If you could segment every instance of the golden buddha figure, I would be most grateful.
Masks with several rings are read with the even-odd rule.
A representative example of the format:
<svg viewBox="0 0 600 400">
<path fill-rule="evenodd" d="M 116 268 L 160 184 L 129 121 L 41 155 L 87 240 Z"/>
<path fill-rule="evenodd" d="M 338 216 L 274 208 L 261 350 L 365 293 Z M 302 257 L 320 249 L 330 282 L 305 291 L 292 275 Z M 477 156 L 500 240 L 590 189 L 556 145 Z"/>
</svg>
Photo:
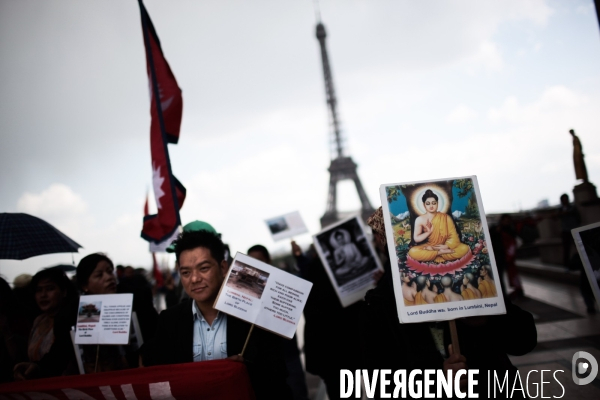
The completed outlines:
<svg viewBox="0 0 600 400">
<path fill-rule="evenodd" d="M 409 257 L 420 262 L 428 262 L 441 263 L 458 260 L 468 255 L 471 251 L 468 245 L 461 243 L 459 236 L 451 216 L 443 212 L 438 212 L 438 196 L 431 190 L 427 190 L 422 198 L 426 213 L 415 219 L 413 239 L 417 243 L 422 243 L 412 247 L 408 253 Z"/>
</svg>

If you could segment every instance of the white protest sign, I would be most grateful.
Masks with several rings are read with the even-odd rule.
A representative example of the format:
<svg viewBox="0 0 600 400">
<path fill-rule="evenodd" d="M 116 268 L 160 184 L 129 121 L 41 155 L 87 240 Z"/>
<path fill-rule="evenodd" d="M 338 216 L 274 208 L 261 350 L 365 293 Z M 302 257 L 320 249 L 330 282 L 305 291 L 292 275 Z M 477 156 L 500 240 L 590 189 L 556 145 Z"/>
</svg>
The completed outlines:
<svg viewBox="0 0 600 400">
<path fill-rule="evenodd" d="M 133 294 L 108 294 L 104 295 L 91 295 L 81 296 L 78 311 L 75 339 L 75 344 L 102 344 L 123 345 L 129 343 L 130 324 L 132 309 Z"/>
<path fill-rule="evenodd" d="M 381 185 L 380 190 L 386 237 L 392 268 L 393 283 L 399 319 L 402 323 L 448 320 L 464 317 L 506 313 L 500 283 L 501 278 L 496 267 L 491 240 L 476 176 L 463 177 L 416 182 L 407 182 Z"/>
<path fill-rule="evenodd" d="M 364 298 L 365 293 L 375 286 L 374 273 L 378 270 L 383 271 L 379 258 L 376 254 L 359 217 L 353 217 L 329 226 L 319 233 L 312 237 L 317 251 L 339 299 L 344 308 Z"/>
<path fill-rule="evenodd" d="M 294 237 L 294 236 L 308 232 L 308 230 L 299 212 L 295 211 L 287 214 L 265 220 L 274 241 L 278 241 L 284 239 Z"/>
<path fill-rule="evenodd" d="M 600 305 L 600 222 L 573 229 L 572 232 L 578 251 L 593 292 L 599 305 Z"/>
<path fill-rule="evenodd" d="M 290 339 L 294 336 L 310 291 L 313 284 L 272 266 L 240 253 L 237 253 L 221 288 L 213 308 Z"/>
</svg>

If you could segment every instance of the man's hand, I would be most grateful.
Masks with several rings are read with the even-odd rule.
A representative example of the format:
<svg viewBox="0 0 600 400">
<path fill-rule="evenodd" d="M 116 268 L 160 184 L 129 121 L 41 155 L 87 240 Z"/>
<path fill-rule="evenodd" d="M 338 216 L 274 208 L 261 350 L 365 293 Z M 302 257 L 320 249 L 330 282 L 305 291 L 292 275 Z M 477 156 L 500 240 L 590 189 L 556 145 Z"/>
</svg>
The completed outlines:
<svg viewBox="0 0 600 400">
<path fill-rule="evenodd" d="M 21 381 L 33 378 L 37 373 L 40 367 L 36 363 L 30 362 L 23 362 L 16 364 L 13 370 L 14 374 L 14 379 L 17 381 Z"/>
<path fill-rule="evenodd" d="M 292 254 L 296 257 L 298 257 L 302 255 L 302 251 L 300 247 L 296 242 L 292 240 L 291 243 L 292 250 Z"/>
<path fill-rule="evenodd" d="M 451 356 L 443 362 L 443 369 L 446 374 L 448 370 L 453 370 L 453 375 L 454 377 L 459 370 L 467 370 L 466 358 L 462 355 L 454 354 L 453 348 L 451 344 L 448 347 L 448 352 Z M 464 390 L 467 386 L 468 382 L 467 375 L 462 375 L 460 382 L 460 388 Z"/>
<path fill-rule="evenodd" d="M 229 360 L 230 360 L 238 362 L 244 362 L 244 358 L 240 355 L 234 355 L 226 358 Z"/>
</svg>

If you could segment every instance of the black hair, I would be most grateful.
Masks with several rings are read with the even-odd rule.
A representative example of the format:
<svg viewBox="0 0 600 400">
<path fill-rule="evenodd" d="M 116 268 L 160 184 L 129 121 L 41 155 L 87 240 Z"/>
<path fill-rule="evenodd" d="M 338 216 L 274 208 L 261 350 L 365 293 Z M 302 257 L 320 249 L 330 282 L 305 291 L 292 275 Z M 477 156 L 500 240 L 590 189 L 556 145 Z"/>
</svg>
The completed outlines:
<svg viewBox="0 0 600 400">
<path fill-rule="evenodd" d="M 221 239 L 215 234 L 205 230 L 201 230 L 197 231 L 183 231 L 172 244 L 174 247 L 177 261 L 179 262 L 181 253 L 187 250 L 191 250 L 200 247 L 205 248 L 209 250 L 213 259 L 219 264 L 224 260 L 225 252 L 225 248 Z"/>
<path fill-rule="evenodd" d="M 72 304 L 77 302 L 79 296 L 75 287 L 66 275 L 63 270 L 57 267 L 52 267 L 43 269 L 36 273 L 32 278 L 30 286 L 30 289 L 34 295 L 39 283 L 44 280 L 49 280 L 58 286 L 61 291 L 65 291 L 66 293 L 64 304 Z"/>
<path fill-rule="evenodd" d="M 433 198 L 437 201 L 438 201 L 438 197 L 432 190 L 428 189 L 424 194 L 422 197 L 422 202 L 425 203 L 425 201 L 429 198 Z"/>
<path fill-rule="evenodd" d="M 265 246 L 258 244 L 251 247 L 247 250 L 247 254 L 249 254 L 252 252 L 259 252 L 263 255 L 266 260 L 271 261 L 271 257 L 269 252 Z"/>
<path fill-rule="evenodd" d="M 114 267 L 113 263 L 105 254 L 101 253 L 93 253 L 81 259 L 77 267 L 76 278 L 77 284 L 82 291 L 83 287 L 87 285 L 89 278 L 98 265 L 101 261 L 105 261 Z"/>
</svg>

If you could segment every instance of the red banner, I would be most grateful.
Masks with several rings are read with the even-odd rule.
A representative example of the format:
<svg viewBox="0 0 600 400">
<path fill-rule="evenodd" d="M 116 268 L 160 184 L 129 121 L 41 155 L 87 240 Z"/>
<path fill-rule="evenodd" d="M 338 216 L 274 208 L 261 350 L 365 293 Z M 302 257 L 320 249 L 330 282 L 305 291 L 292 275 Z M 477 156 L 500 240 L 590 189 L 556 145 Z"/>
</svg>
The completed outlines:
<svg viewBox="0 0 600 400">
<path fill-rule="evenodd" d="M 0 399 L 63 400 L 140 400 L 146 399 L 161 400 L 203 399 L 208 400 L 250 400 L 255 398 L 246 369 L 243 363 L 227 360 L 212 361 L 142 368 L 86 375 L 59 377 L 4 384 L 0 385 Z"/>
<path fill-rule="evenodd" d="M 150 137 L 154 192 L 158 211 L 157 215 L 149 215 L 145 217 L 141 236 L 148 241 L 159 243 L 171 237 L 180 224 L 179 211 L 185 199 L 186 191 L 182 184 L 173 175 L 167 145 L 169 143 L 177 143 L 179 138 L 183 104 L 182 93 L 163 53 L 160 42 L 149 16 L 141 0 L 139 0 L 144 41 L 146 51 L 147 71 L 149 82 L 151 102 L 151 122 Z"/>
</svg>

